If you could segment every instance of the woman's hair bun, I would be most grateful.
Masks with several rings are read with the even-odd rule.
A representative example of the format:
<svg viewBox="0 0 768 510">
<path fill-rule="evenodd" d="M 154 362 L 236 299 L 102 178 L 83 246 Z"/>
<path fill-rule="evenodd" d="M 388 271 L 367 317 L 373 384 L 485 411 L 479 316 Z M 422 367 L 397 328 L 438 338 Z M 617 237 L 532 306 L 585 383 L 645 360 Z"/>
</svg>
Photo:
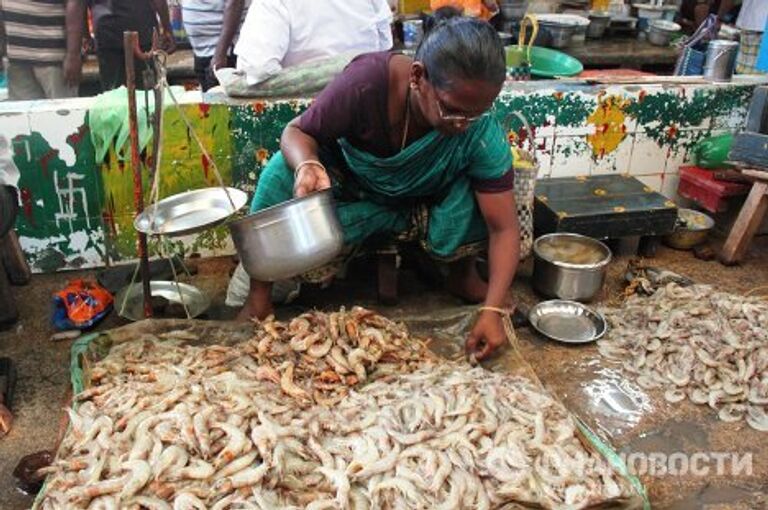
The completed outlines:
<svg viewBox="0 0 768 510">
<path fill-rule="evenodd" d="M 423 29 L 425 35 L 437 27 L 446 23 L 452 19 L 463 17 L 462 11 L 455 7 L 451 6 L 445 6 L 436 10 L 431 14 L 423 14 L 422 21 L 423 19 Z"/>
</svg>

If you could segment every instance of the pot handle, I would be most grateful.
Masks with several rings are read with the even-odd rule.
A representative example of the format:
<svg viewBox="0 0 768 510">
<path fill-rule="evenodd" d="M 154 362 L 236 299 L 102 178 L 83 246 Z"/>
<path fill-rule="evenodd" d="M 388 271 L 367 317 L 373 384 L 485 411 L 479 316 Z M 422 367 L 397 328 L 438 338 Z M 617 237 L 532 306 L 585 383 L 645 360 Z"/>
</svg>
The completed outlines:
<svg viewBox="0 0 768 510">
<path fill-rule="evenodd" d="M 721 50 L 713 56 L 712 63 L 716 63 L 721 57 L 729 53 L 730 50 L 726 49 L 722 49 L 724 50 Z"/>
</svg>

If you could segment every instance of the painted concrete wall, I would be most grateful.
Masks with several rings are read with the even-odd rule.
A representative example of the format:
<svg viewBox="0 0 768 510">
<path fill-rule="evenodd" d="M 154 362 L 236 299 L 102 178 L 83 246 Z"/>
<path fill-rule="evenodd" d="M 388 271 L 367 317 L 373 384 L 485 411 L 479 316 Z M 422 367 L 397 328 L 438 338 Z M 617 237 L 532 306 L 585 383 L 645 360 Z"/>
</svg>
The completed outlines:
<svg viewBox="0 0 768 510">
<path fill-rule="evenodd" d="M 540 178 L 613 173 L 635 175 L 652 188 L 674 199 L 680 165 L 687 160 L 691 147 L 703 137 L 737 129 L 743 124 L 755 79 L 743 78 L 732 85 L 626 86 L 598 86 L 575 82 L 537 82 L 506 87 L 493 111 L 507 126 L 511 142 L 528 146 L 532 140 L 541 162 Z M 135 258 L 131 164 L 119 158 L 114 139 L 110 139 L 105 161 L 96 162 L 90 118 L 95 104 L 92 97 L 54 102 L 10 103 L 0 104 L 0 130 L 13 141 L 15 160 L 20 169 L 21 211 L 17 225 L 23 248 L 36 272 L 109 265 Z M 188 92 L 180 102 L 227 182 L 252 193 L 261 168 L 276 150 L 283 125 L 308 106 L 310 99 L 271 101 L 235 101 L 209 95 L 204 103 L 198 93 Z M 160 196 L 217 184 L 211 166 L 194 143 L 176 110 L 170 107 L 165 114 L 160 186 Z M 212 255 L 233 252 L 227 231 L 221 228 L 172 243 L 175 250 Z M 517 118 L 508 117 L 511 111 L 521 112 L 531 123 L 530 133 Z M 149 174 L 144 172 L 145 190 L 149 187 Z M 143 159 L 152 160 L 148 150 Z"/>
</svg>

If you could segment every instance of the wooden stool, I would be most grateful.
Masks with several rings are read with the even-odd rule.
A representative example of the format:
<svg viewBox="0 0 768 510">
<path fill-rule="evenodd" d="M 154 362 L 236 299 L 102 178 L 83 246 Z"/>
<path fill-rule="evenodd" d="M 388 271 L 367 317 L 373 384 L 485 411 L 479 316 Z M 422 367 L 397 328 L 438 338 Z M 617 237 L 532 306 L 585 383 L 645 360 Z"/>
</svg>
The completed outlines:
<svg viewBox="0 0 768 510">
<path fill-rule="evenodd" d="M 763 220 L 768 209 L 768 171 L 752 170 L 742 170 L 743 174 L 756 179 L 738 216 L 720 253 L 720 261 L 724 264 L 729 265 L 738 264 L 743 258 L 747 251 L 752 240 Z"/>
<path fill-rule="evenodd" d="M 376 250 L 377 264 L 378 290 L 378 300 L 380 304 L 389 306 L 397 304 L 398 300 L 398 276 L 399 272 L 398 267 L 398 250 L 396 244 L 391 244 Z"/>
<path fill-rule="evenodd" d="M 536 235 L 557 232 L 572 232 L 600 239 L 620 239 L 639 238 L 638 253 L 648 257 L 654 256 L 661 237 L 673 231 L 677 218 L 677 208 L 670 200 L 648 187 L 636 178 L 626 175 L 599 175 L 601 176 L 557 178 L 545 179 L 537 182 L 534 221 Z"/>
</svg>

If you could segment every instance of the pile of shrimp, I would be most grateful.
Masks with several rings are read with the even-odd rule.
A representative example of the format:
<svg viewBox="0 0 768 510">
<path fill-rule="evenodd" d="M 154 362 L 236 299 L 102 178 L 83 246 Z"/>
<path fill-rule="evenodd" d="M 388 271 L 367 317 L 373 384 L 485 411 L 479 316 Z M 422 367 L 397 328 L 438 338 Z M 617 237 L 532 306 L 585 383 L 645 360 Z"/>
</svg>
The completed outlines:
<svg viewBox="0 0 768 510">
<path fill-rule="evenodd" d="M 635 375 L 637 384 L 647 390 L 664 390 L 664 398 L 672 404 L 687 400 L 700 405 L 707 405 L 717 413 L 719 419 L 726 422 L 745 422 L 755 430 L 768 432 L 768 304 L 763 300 L 720 292 L 708 285 L 683 286 L 671 281 L 648 297 L 636 296 L 629 298 L 621 308 L 607 309 L 603 311 L 612 326 L 606 337 L 598 342 L 599 351 L 606 358 L 621 363 L 625 371 Z"/>
<path fill-rule="evenodd" d="M 494 373 L 462 363 L 437 362 L 428 355 L 420 365 L 408 354 L 409 373 L 382 361 L 390 359 L 383 353 L 376 366 L 366 365 L 365 383 L 345 381 L 345 396 L 331 407 L 300 394 L 284 390 L 284 374 L 275 382 L 273 372 L 288 361 L 261 364 L 258 347 L 270 334 L 270 350 L 286 343 L 282 333 L 299 327 L 269 321 L 258 326 L 255 340 L 231 346 L 188 346 L 173 332 L 163 339 L 150 337 L 115 345 L 108 356 L 91 370 L 95 385 L 76 396 L 77 408 L 69 411 L 71 425 L 51 466 L 42 470 L 49 475 L 39 507 L 45 509 L 253 509 L 500 508 L 512 503 L 549 508 L 584 508 L 598 502 L 629 496 L 632 490 L 599 455 L 584 447 L 567 410 L 529 379 Z M 423 348 L 399 325 L 397 337 L 408 353 Z M 395 328 L 390 322 L 358 310 L 368 320 L 358 333 L 377 325 Z M 308 374 L 306 380 L 296 379 L 297 388 L 315 381 L 299 357 L 295 374 Z M 288 351 L 278 348 L 278 357 L 291 358 Z M 346 341 L 356 336 L 348 331 Z M 361 348 L 359 340 L 350 349 Z"/>
<path fill-rule="evenodd" d="M 342 308 L 337 312 L 327 313 L 316 311 L 303 314 L 284 324 L 271 317 L 257 324 L 255 338 L 242 350 L 252 357 L 257 364 L 261 376 L 280 384 L 282 391 L 302 403 L 318 403 L 330 406 L 342 400 L 353 386 L 364 383 L 375 369 L 378 376 L 393 373 L 409 372 L 434 359 L 425 342 L 411 337 L 406 327 L 362 307 L 355 307 L 348 311 Z"/>
</svg>

